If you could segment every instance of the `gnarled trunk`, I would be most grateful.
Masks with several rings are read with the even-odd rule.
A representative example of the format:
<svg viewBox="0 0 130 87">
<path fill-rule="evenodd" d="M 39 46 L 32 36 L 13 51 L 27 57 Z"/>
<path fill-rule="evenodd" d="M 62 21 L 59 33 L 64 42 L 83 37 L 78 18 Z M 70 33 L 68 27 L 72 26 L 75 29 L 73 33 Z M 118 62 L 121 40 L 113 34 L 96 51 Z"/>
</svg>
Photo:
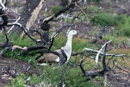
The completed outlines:
<svg viewBox="0 0 130 87">
<path fill-rule="evenodd" d="M 18 21 L 23 25 L 25 25 L 27 29 L 30 29 L 31 25 L 32 26 L 36 19 L 43 5 L 44 0 L 26 0 L 26 3 L 25 8 L 24 8 L 22 13 L 21 14 L 21 19 Z M 15 26 L 11 33 L 12 36 L 15 32 L 16 34 L 14 35 L 20 36 L 23 30 L 19 27 L 16 26 L 16 28 Z"/>
</svg>

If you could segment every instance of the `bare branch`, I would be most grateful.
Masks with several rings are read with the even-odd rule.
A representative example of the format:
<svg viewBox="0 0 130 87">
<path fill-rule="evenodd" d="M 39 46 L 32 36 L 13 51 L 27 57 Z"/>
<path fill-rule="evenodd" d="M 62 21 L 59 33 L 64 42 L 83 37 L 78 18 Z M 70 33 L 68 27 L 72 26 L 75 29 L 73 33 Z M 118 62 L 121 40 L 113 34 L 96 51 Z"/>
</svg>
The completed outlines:
<svg viewBox="0 0 130 87">
<path fill-rule="evenodd" d="M 9 32 L 14 28 L 14 24 L 8 31 L 7 33 L 11 33 Z M 20 17 L 18 17 L 18 19 L 13 23 L 18 23 L 18 22 L 20 19 Z M 8 24 L 10 24 L 9 22 Z"/>
<path fill-rule="evenodd" d="M 88 18 L 87 15 L 83 9 L 75 2 L 75 6 L 76 6 L 82 11 L 80 12 L 84 12 L 83 13 L 86 17 L 87 18 Z"/>
<path fill-rule="evenodd" d="M 2 10 L 6 10 L 6 8 L 4 4 L 3 5 L 2 0 L 0 0 L 0 5 L 2 6 Z"/>
<path fill-rule="evenodd" d="M 96 64 L 98 67 L 98 62 L 99 56 L 104 47 L 112 41 L 111 39 L 110 41 L 106 42 L 101 48 L 98 52 L 95 59 Z"/>
<path fill-rule="evenodd" d="M 73 0 L 68 4 L 69 5 L 65 7 L 55 13 L 48 17 L 43 20 L 43 23 L 49 23 L 47 22 L 51 21 L 56 17 L 70 9 L 72 6 L 73 8 L 74 3 L 78 0 Z"/>
<path fill-rule="evenodd" d="M 35 39 L 29 34 L 27 29 L 21 24 L 16 21 L 17 22 L 12 23 L 8 23 L 7 26 L 11 26 L 14 25 L 21 27 L 25 33 L 26 34 L 30 37 L 28 38 L 30 38 L 37 43 L 40 42 Z"/>
</svg>

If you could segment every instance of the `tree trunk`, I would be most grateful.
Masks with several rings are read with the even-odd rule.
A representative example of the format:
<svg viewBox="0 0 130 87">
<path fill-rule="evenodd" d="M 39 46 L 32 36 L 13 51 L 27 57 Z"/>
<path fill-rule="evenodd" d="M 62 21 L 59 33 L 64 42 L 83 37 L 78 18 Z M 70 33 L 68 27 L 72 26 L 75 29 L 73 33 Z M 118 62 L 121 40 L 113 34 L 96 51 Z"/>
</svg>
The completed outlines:
<svg viewBox="0 0 130 87">
<path fill-rule="evenodd" d="M 25 25 L 27 29 L 30 29 L 31 25 L 32 26 L 36 19 L 42 7 L 44 0 L 26 0 L 26 3 L 25 8 L 24 8 L 22 13 L 21 14 L 21 19 L 18 21 L 23 25 Z M 11 33 L 11 35 L 15 35 L 14 34 L 17 36 L 20 36 L 23 30 L 19 27 L 14 27 L 14 28 Z"/>
</svg>

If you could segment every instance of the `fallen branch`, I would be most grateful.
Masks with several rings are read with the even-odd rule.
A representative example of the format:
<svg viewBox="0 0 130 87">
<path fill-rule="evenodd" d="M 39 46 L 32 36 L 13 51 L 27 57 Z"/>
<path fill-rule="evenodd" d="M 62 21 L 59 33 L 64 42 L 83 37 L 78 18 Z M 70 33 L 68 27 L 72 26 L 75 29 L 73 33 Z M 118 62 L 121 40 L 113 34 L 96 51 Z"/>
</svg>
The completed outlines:
<svg viewBox="0 0 130 87">
<path fill-rule="evenodd" d="M 107 72 L 111 72 L 110 71 L 114 73 L 114 74 L 117 73 L 113 70 L 116 68 L 122 69 L 124 71 L 128 73 L 127 71 L 121 68 L 117 67 L 116 61 L 116 57 L 122 57 L 126 54 L 117 54 L 119 55 L 115 54 L 108 54 L 107 52 L 111 50 L 107 49 L 107 45 L 112 41 L 109 41 L 107 42 L 103 45 L 99 51 L 97 50 L 90 49 L 88 48 L 84 48 L 81 52 L 73 53 L 72 52 L 72 56 L 81 55 L 85 56 L 85 58 L 81 60 L 80 64 L 79 65 L 77 64 L 73 64 L 71 63 L 72 66 L 80 66 L 81 72 L 82 70 L 83 75 L 89 77 L 87 80 L 91 80 L 91 79 L 96 77 L 97 76 L 103 76 L 107 74 L 109 73 Z M 97 69 L 97 67 L 95 71 L 95 69 L 91 71 L 87 71 L 83 68 L 82 64 L 85 60 L 86 59 L 89 57 L 95 56 L 96 55 L 97 55 L 97 59 L 94 60 L 98 60 L 99 56 L 99 55 L 103 55 L 99 57 L 102 57 L 101 60 L 102 65 L 103 69 Z M 112 57 L 108 59 L 107 57 L 107 56 Z M 104 51 L 102 52 L 101 52 L 103 49 L 104 47 Z M 112 64 L 109 63 L 112 61 Z M 107 61 L 105 60 L 107 59 L 109 60 Z M 91 53 L 93 54 L 90 54 Z"/>
<path fill-rule="evenodd" d="M 106 58 L 107 46 L 107 45 L 104 46 L 105 48 L 103 55 L 103 59 L 102 63 L 103 69 L 96 70 L 92 71 L 85 71 L 82 65 L 82 64 L 86 58 L 82 60 L 81 59 L 80 66 L 80 67 L 84 75 L 85 76 L 90 77 L 86 80 L 90 80 L 91 78 L 95 78 L 97 76 L 102 76 L 106 74 L 104 73 L 111 71 L 111 68 L 110 67 L 106 65 L 106 60 L 105 62 Z"/>
<path fill-rule="evenodd" d="M 110 41 L 106 42 L 101 48 L 98 52 L 95 59 L 96 64 L 98 67 L 98 62 L 99 56 L 104 47 L 112 41 L 111 39 Z"/>
<path fill-rule="evenodd" d="M 90 52 L 94 53 L 98 53 L 98 50 L 94 50 L 89 48 L 84 48 L 81 52 L 73 53 L 72 52 L 72 56 L 75 56 L 81 54 Z M 126 54 L 110 54 L 106 53 L 106 56 L 108 56 L 121 57 L 125 55 Z M 103 52 L 100 52 L 101 55 L 103 55 Z"/>
</svg>

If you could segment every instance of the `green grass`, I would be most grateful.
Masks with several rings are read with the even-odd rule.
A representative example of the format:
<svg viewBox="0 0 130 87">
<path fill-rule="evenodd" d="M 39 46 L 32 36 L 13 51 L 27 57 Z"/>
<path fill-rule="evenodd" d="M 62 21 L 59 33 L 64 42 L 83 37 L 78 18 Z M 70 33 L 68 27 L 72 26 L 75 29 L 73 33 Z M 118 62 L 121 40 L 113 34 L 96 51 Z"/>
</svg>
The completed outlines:
<svg viewBox="0 0 130 87">
<path fill-rule="evenodd" d="M 31 60 L 31 64 L 35 64 L 35 62 L 36 54 L 35 56 L 33 55 L 29 55 L 26 53 L 24 53 L 18 56 L 17 54 L 19 53 L 19 50 L 14 50 L 13 52 L 10 50 L 8 50 L 3 56 L 5 57 L 16 58 L 20 60 L 22 60 L 27 61 L 27 62 Z M 18 38 L 17 39 L 11 38 L 10 41 L 12 41 L 14 45 L 21 46 L 22 47 L 26 47 L 24 46 L 28 47 L 31 46 L 35 44 L 30 38 L 26 37 L 26 39 Z M 5 42 L 5 38 L 1 38 L 3 39 L 0 39 L 0 42 L 4 42 L 3 41 Z M 0 48 L 0 52 L 2 49 L 3 48 Z M 28 53 L 32 53 L 34 52 L 30 52 Z M 2 35 L 1 34 L 1 36 L 2 36 Z"/>
<path fill-rule="evenodd" d="M 94 18 L 93 16 L 91 20 L 94 24 L 100 24 L 102 26 L 112 26 L 117 24 L 117 20 L 116 22 L 117 18 L 116 16 L 112 16 L 114 15 L 110 13 L 99 12 L 99 14 L 98 12 L 96 16 L 95 14 Z"/>
<path fill-rule="evenodd" d="M 52 12 L 56 12 L 62 9 L 62 7 L 60 6 L 55 6 L 51 8 Z"/>
</svg>

